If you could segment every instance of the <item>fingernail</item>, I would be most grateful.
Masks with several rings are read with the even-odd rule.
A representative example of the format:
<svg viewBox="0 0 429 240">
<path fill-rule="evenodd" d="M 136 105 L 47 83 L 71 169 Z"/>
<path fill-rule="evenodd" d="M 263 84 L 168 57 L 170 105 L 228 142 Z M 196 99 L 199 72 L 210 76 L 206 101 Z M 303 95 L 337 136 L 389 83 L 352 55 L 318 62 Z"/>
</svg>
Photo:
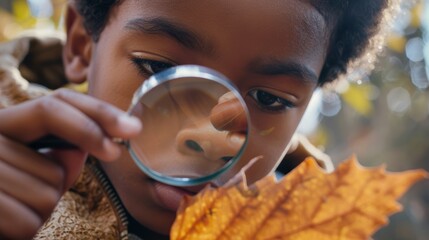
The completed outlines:
<svg viewBox="0 0 429 240">
<path fill-rule="evenodd" d="M 227 130 L 230 131 L 245 131 L 247 128 L 247 117 L 241 104 L 237 101 L 228 101 L 228 102 L 217 104 L 212 110 L 210 116 L 210 120 L 213 126 L 217 129 L 221 131 Z"/>
<path fill-rule="evenodd" d="M 126 129 L 130 131 L 140 131 L 142 125 L 141 121 L 137 118 L 133 116 L 125 115 L 121 115 L 118 120 L 119 123 L 122 129 Z"/>
<path fill-rule="evenodd" d="M 220 97 L 218 101 L 219 104 L 222 103 L 235 99 L 237 99 L 237 98 L 233 92 L 229 92 L 225 94 Z"/>
<path fill-rule="evenodd" d="M 237 144 L 243 144 L 245 140 L 246 137 L 242 134 L 231 134 L 229 137 L 229 139 L 232 143 Z"/>
</svg>

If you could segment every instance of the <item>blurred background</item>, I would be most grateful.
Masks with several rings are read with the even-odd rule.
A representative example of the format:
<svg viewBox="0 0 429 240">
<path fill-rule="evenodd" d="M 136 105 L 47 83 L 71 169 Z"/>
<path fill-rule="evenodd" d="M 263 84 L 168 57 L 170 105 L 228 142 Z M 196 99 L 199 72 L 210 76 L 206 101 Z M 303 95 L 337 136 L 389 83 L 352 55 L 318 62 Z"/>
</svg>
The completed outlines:
<svg viewBox="0 0 429 240">
<path fill-rule="evenodd" d="M 385 50 L 372 74 L 356 81 L 341 82 L 335 89 L 317 91 L 300 127 L 300 131 L 308 136 L 313 143 L 327 152 L 333 158 L 335 165 L 355 153 L 364 166 L 375 166 L 386 164 L 388 170 L 393 171 L 421 168 L 429 170 L 429 0 L 421 0 L 411 6 L 409 1 L 404 1 L 404 9 L 396 19 Z M 0 0 L 0 42 L 12 39 L 29 29 L 37 29 L 45 31 L 62 31 L 62 17 L 65 0 Z M 424 181 L 414 186 L 400 201 L 405 206 L 403 211 L 390 217 L 390 224 L 375 234 L 374 239 L 407 240 L 411 239 L 422 240 L 429 240 L 429 181 Z"/>
</svg>

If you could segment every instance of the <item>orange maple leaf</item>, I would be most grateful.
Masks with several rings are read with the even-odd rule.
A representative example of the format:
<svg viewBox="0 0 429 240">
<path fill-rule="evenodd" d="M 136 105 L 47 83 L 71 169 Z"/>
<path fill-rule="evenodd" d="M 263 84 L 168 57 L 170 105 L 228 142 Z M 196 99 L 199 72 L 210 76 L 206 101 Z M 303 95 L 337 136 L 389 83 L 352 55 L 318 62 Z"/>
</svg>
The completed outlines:
<svg viewBox="0 0 429 240">
<path fill-rule="evenodd" d="M 367 239 L 379 228 L 388 222 L 387 216 L 400 210 L 401 206 L 396 201 L 411 185 L 428 175 L 424 170 L 416 170 L 399 173 L 386 173 L 384 166 L 377 168 L 369 169 L 361 167 L 353 156 L 352 158 L 340 165 L 334 173 L 327 174 L 318 167 L 314 159 L 308 158 L 292 172 L 277 183 L 273 176 L 269 176 L 259 181 L 249 188 L 242 182 L 237 185 L 215 189 L 207 188 L 194 197 L 185 197 L 171 231 L 171 240 L 194 239 L 287 239 L 296 240 Z"/>
</svg>

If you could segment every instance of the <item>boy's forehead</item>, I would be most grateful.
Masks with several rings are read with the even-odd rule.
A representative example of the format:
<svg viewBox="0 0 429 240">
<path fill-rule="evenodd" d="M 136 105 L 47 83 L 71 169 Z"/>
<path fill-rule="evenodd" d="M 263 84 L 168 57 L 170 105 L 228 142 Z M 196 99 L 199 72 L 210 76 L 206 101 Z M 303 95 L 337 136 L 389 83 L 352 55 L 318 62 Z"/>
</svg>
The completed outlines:
<svg viewBox="0 0 429 240">
<path fill-rule="evenodd" d="M 268 20 L 270 16 L 277 16 L 284 19 L 284 21 L 278 23 L 281 24 L 287 25 L 287 20 L 290 20 L 292 16 L 302 16 L 303 23 L 309 27 L 307 28 L 321 29 L 325 29 L 325 22 L 323 17 L 315 6 L 316 6 L 311 0 L 272 0 L 269 2 L 257 0 L 215 0 L 190 0 L 186 1 L 174 0 L 159 0 L 155 1 L 147 0 L 125 0 L 120 3 L 129 3 L 135 9 L 139 9 L 146 13 L 149 11 L 155 15 L 167 12 L 174 12 L 191 13 L 200 12 L 200 15 L 215 13 L 221 13 L 224 17 L 233 16 L 246 16 L 256 18 L 260 21 Z"/>
<path fill-rule="evenodd" d="M 132 11 L 136 13 L 140 12 L 141 16 L 134 16 L 135 18 L 156 17 L 162 16 L 172 19 L 189 19 L 196 25 L 204 21 L 212 16 L 222 16 L 219 20 L 219 24 L 224 23 L 229 19 L 233 22 L 242 22 L 242 27 L 251 26 L 253 31 L 261 30 L 257 27 L 270 26 L 274 27 L 279 26 L 287 32 L 292 27 L 299 31 L 306 33 L 307 37 L 313 37 L 319 39 L 326 37 L 327 33 L 327 29 L 325 19 L 310 0 L 272 0 L 269 2 L 257 0 L 215 0 L 190 0 L 186 1 L 174 0 L 159 0 L 155 1 L 147 0 L 126 0 L 121 2 L 126 4 L 133 10 L 139 9 L 141 11 Z M 222 26 L 225 28 L 231 27 L 229 26 Z"/>
</svg>

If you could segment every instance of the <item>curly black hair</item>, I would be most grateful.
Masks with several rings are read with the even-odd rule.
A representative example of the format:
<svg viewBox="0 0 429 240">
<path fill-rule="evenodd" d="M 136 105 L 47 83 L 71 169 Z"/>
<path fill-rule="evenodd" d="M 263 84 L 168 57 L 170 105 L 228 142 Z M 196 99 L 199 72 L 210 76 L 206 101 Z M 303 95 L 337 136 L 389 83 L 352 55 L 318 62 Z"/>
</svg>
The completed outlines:
<svg viewBox="0 0 429 240">
<path fill-rule="evenodd" d="M 363 1 L 351 0 L 310 0 L 311 4 L 322 14 L 331 30 L 330 37 L 331 40 L 326 60 L 319 78 L 319 85 L 325 85 L 337 79 L 346 77 L 351 80 L 356 80 L 371 71 L 374 65 L 377 54 L 381 52 L 386 34 L 386 30 L 391 18 L 398 9 L 400 0 L 367 0 Z M 77 11 L 84 17 L 84 25 L 86 29 L 92 37 L 97 42 L 108 20 L 109 14 L 112 8 L 124 0 L 75 0 Z"/>
</svg>

